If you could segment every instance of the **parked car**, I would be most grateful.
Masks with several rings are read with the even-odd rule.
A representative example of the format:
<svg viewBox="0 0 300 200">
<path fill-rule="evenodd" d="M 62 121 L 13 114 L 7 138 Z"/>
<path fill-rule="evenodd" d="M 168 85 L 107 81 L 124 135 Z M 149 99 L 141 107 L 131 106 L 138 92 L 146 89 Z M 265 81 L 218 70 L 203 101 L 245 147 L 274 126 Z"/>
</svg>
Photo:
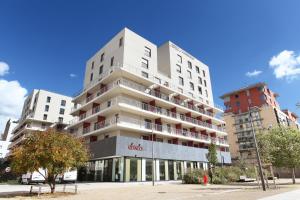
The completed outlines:
<svg viewBox="0 0 300 200">
<path fill-rule="evenodd" d="M 41 169 L 40 168 L 38 173 L 37 171 L 31 172 L 27 172 L 27 173 L 22 175 L 21 178 L 21 183 L 23 184 L 40 183 L 45 183 L 45 170 Z"/>
</svg>

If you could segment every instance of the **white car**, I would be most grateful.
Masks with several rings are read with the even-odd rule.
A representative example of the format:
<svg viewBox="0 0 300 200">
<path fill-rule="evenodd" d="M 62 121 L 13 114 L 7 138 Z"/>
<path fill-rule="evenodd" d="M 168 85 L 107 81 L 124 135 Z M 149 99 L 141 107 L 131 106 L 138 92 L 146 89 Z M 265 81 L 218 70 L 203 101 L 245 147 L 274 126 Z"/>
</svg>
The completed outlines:
<svg viewBox="0 0 300 200">
<path fill-rule="evenodd" d="M 39 172 L 35 171 L 31 173 L 32 172 L 29 172 L 25 174 L 22 175 L 21 183 L 23 184 L 40 183 L 44 183 L 45 181 L 45 170 L 41 169 L 39 169 Z"/>
</svg>

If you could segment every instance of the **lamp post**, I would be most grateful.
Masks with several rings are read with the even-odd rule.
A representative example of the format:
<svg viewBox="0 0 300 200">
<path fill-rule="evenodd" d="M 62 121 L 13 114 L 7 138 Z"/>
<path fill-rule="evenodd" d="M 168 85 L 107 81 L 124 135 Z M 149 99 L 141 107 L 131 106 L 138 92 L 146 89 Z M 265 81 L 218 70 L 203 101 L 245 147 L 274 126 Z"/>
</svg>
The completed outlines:
<svg viewBox="0 0 300 200">
<path fill-rule="evenodd" d="M 151 135 L 152 149 L 152 186 L 156 185 L 155 184 L 154 179 L 155 175 L 154 177 L 154 170 L 155 172 L 154 167 L 155 163 L 154 162 L 154 139 L 153 134 L 154 136 L 153 131 L 153 125 L 151 122 L 151 127 L 152 131 L 151 129 Z"/>
<path fill-rule="evenodd" d="M 251 124 L 251 128 L 252 132 L 255 145 L 255 147 L 257 159 L 259 170 L 261 180 L 262 184 L 262 187 L 263 191 L 266 191 L 265 181 L 264 180 L 262 166 L 260 156 L 258 149 L 257 140 L 256 141 L 256 136 L 253 123 L 251 110 L 250 106 L 248 107 L 249 111 L 249 116 Z"/>
</svg>

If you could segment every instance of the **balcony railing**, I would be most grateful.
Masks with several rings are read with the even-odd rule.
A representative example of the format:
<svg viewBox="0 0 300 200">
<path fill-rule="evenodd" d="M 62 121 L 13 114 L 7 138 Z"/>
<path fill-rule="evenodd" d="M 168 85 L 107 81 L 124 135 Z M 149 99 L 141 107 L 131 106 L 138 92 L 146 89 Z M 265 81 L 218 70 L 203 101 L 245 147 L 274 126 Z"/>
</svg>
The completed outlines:
<svg viewBox="0 0 300 200">
<path fill-rule="evenodd" d="M 142 76 L 141 74 L 142 70 L 140 67 L 130 66 L 132 65 L 123 64 L 129 67 L 124 68 L 123 66 L 114 66 L 107 70 L 102 73 L 98 79 L 98 81 L 92 82 L 90 84 L 86 85 L 85 89 L 81 91 L 83 92 L 88 90 L 99 83 L 100 81 L 110 75 L 113 71 L 123 69 L 121 70 L 125 70 L 138 76 Z M 162 86 L 167 87 L 174 91 L 176 91 L 179 93 L 180 93 L 178 90 L 178 85 L 174 84 L 171 84 L 171 80 L 164 80 L 160 77 L 160 81 L 158 83 L 157 78 L 158 77 L 154 74 L 149 74 L 148 79 L 152 81 L 152 82 Z M 199 101 L 203 104 L 207 106 L 211 106 L 203 102 L 203 100 L 202 97 L 198 97 L 200 98 L 196 100 Z M 213 105 L 213 107 L 220 109 L 218 110 L 223 110 L 223 107 L 216 104 Z M 78 92 L 75 96 L 79 95 L 79 93 Z M 188 96 L 189 96 L 189 94 L 185 94 Z M 166 79 L 168 77 L 164 78 Z"/>
<path fill-rule="evenodd" d="M 153 106 L 136 100 L 124 97 L 118 97 L 118 100 L 116 100 L 120 103 L 125 103 L 138 108 L 155 113 L 160 114 L 165 116 L 170 117 L 187 122 L 192 123 L 196 125 L 202 126 L 219 131 L 220 131 L 224 132 L 225 130 L 221 127 L 219 127 L 215 125 L 207 123 L 197 119 L 186 116 L 183 114 L 176 113 L 162 108 Z"/>
<path fill-rule="evenodd" d="M 113 117 L 109 119 L 107 119 L 103 121 L 94 123 L 93 128 L 92 130 L 90 126 L 86 127 L 82 129 L 82 131 L 77 133 L 77 135 L 85 135 L 97 130 L 114 125 L 118 125 L 127 126 L 131 128 L 147 129 L 151 131 L 155 131 L 160 132 L 164 134 L 176 136 L 184 136 L 189 138 L 193 138 L 205 141 L 206 143 L 214 142 L 217 144 L 227 144 L 226 140 L 222 138 L 216 137 L 212 137 L 198 133 L 199 132 L 193 132 L 183 129 L 177 129 L 169 126 L 156 124 L 133 118 L 125 116 L 120 116 L 116 117 Z"/>
</svg>

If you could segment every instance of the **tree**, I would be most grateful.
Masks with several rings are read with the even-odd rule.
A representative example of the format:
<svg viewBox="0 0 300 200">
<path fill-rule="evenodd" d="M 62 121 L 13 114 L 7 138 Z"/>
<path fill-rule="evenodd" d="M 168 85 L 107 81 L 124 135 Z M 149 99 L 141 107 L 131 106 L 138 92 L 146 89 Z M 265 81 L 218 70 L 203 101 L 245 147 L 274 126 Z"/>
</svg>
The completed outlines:
<svg viewBox="0 0 300 200">
<path fill-rule="evenodd" d="M 258 138 L 259 149 L 264 163 L 270 163 L 276 167 L 284 167 L 292 169 L 292 177 L 294 185 L 295 183 L 295 168 L 300 166 L 300 131 L 286 127 L 280 127 L 272 129 L 265 133 L 261 134 Z"/>
<path fill-rule="evenodd" d="M 207 161 L 208 159 L 209 165 L 209 174 L 211 182 L 213 181 L 214 168 L 218 162 L 217 153 L 216 145 L 213 143 L 212 142 L 208 148 Z"/>
<path fill-rule="evenodd" d="M 67 133 L 60 133 L 53 129 L 49 129 L 45 131 L 39 131 L 33 132 L 25 139 L 24 143 L 15 149 L 12 154 L 12 161 L 11 166 L 13 171 L 20 174 L 24 173 L 37 171 L 45 178 L 47 185 L 48 183 L 53 194 L 55 190 L 55 180 L 57 176 L 71 169 L 77 168 L 84 165 L 87 161 L 89 157 L 88 152 L 83 140 L 77 138 Z M 46 174 L 39 172 L 41 168 L 45 170 Z"/>
</svg>

